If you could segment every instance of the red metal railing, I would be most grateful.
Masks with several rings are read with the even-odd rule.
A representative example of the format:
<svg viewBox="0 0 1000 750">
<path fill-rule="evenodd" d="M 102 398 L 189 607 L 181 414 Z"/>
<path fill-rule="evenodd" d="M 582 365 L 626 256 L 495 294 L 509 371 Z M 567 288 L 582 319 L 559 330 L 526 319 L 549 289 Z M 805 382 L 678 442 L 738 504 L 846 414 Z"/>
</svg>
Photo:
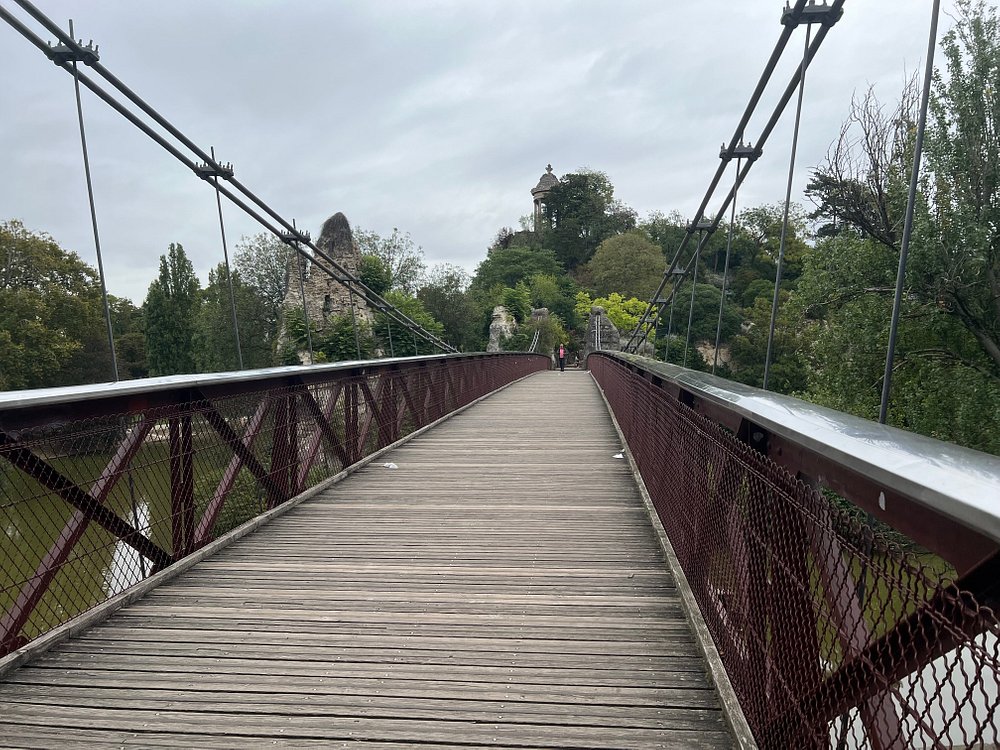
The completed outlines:
<svg viewBox="0 0 1000 750">
<path fill-rule="evenodd" d="M 593 355 L 588 364 L 611 405 L 672 546 L 690 584 L 756 740 L 764 748 L 822 748 L 995 747 L 1000 740 L 996 713 L 1000 700 L 1000 622 L 993 610 L 1000 581 L 996 536 L 1000 481 L 999 460 L 787 399 L 631 356 Z M 887 466 L 891 455 L 903 456 L 898 466 Z"/>
<path fill-rule="evenodd" d="M 548 358 L 540 355 L 482 354 L 388 360 L 308 368 L 289 368 L 212 376 L 186 376 L 91 387 L 3 395 L 0 406 L 0 657 L 10 652 L 207 544 L 222 534 L 301 493 L 400 438 L 518 378 L 548 367 Z"/>
</svg>

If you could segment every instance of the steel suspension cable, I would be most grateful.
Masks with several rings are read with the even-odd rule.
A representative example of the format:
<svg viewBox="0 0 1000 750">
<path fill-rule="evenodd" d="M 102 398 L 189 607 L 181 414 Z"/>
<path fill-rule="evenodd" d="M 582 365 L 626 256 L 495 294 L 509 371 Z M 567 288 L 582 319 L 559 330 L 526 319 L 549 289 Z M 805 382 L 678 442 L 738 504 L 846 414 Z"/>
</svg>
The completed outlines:
<svg viewBox="0 0 1000 750">
<path fill-rule="evenodd" d="M 799 2 L 784 11 L 783 20 L 786 26 L 775 52 L 783 51 L 792 29 L 801 23 L 820 23 L 821 27 L 815 36 L 806 56 L 811 63 L 832 27 L 841 17 L 845 0 L 834 0 L 830 5 L 814 6 Z M 721 205 L 712 224 L 714 230 L 725 214 L 738 189 L 744 181 L 797 89 L 802 70 L 801 66 L 796 66 L 791 78 L 773 110 L 770 118 L 759 136 L 751 158 L 748 158 L 735 185 Z M 705 209 L 724 173 L 725 165 L 721 163 L 700 206 L 649 303 L 649 307 L 659 303 L 661 308 L 670 300 L 669 296 L 661 303 L 657 302 L 669 278 L 674 272 L 696 226 L 701 222 Z M 769 62 L 741 123 L 744 128 L 756 105 L 759 94 L 770 79 L 773 68 L 774 54 Z M 734 157 L 744 134 L 739 128 L 728 148 L 724 149 L 720 155 L 727 162 Z M 623 349 L 630 352 L 639 329 L 637 325 Z"/>
<path fill-rule="evenodd" d="M 773 352 L 773 344 L 787 238 L 792 186 L 794 176 L 807 70 L 809 59 L 808 55 L 812 27 L 807 25 L 806 32 L 794 125 L 783 215 L 775 277 L 775 281 L 765 359 L 762 389 L 768 390 L 770 369 Z"/>
<path fill-rule="evenodd" d="M 352 289 L 370 304 L 396 320 L 403 326 L 443 351 L 456 351 L 453 347 L 427 331 L 415 321 L 373 291 L 340 264 L 323 252 L 309 240 L 304 243 L 319 257 L 323 258 L 336 273 L 317 263 L 317 267 L 348 288 Z M 92 57 L 85 62 L 143 112 L 213 169 L 222 171 L 221 167 L 210 154 L 206 153 L 96 60 Z M 280 238 L 294 227 L 234 177 L 229 176 L 228 181 L 243 195 L 286 231 L 280 230 L 228 190 L 220 187 L 223 194 L 264 227 Z M 81 74 L 81 82 L 181 162 L 197 173 L 194 163 L 93 81 Z M 74 53 L 83 54 L 85 50 L 28 0 L 15 0 L 19 5 Z M 51 47 L 4 8 L 0 7 L 0 16 L 60 67 L 72 72 L 70 67 L 53 56 Z M 297 251 L 304 254 L 300 246 Z"/>
<path fill-rule="evenodd" d="M 940 12 L 940 0 L 934 0 L 932 14 L 919 117 L 914 150 L 906 213 L 904 224 L 890 326 L 890 331 L 884 372 L 880 405 L 879 422 L 885 425 L 888 414 L 888 405 L 891 389 L 895 350 L 909 247 L 912 232 L 917 190 L 926 124 L 931 84 L 933 76 L 933 63 L 936 45 L 938 23 Z"/>
<path fill-rule="evenodd" d="M 735 190 L 739 188 L 734 185 L 734 198 L 731 205 L 731 213 L 727 236 L 727 242 L 724 266 L 723 280 L 718 317 L 713 363 L 711 372 L 714 376 L 718 365 L 722 323 L 728 284 L 728 274 L 735 227 L 736 208 L 737 204 Z M 736 169 L 737 178 L 740 171 L 742 158 L 737 158 Z"/>
<path fill-rule="evenodd" d="M 211 180 L 215 189 L 222 245 L 230 299 L 234 335 L 239 369 L 243 371 L 244 365 L 241 344 L 235 296 L 233 278 L 229 260 L 227 242 L 218 180 L 220 176 L 216 173 L 212 175 Z M 210 150 L 213 161 L 215 158 L 214 145 Z"/>
<path fill-rule="evenodd" d="M 692 284 L 689 308 L 689 313 L 682 366 L 686 368 L 688 356 L 693 318 L 694 303 L 696 294 L 698 267 L 702 247 L 705 242 L 705 235 L 703 234 L 699 241 L 694 258 L 694 266 L 692 276 Z"/>
<path fill-rule="evenodd" d="M 310 365 L 315 364 L 315 358 L 311 333 L 311 325 L 308 310 L 307 300 L 304 287 L 303 253 L 299 252 L 297 247 L 298 239 L 295 239 L 293 247 L 296 252 L 296 267 L 298 278 L 298 284 L 303 307 L 303 318 L 306 334 L 307 343 Z M 293 227 L 296 227 L 295 236 L 296 238 L 300 235 L 297 230 L 295 218 L 292 221 Z"/>
<path fill-rule="evenodd" d="M 100 238 L 92 180 L 80 90 L 79 73 L 77 60 L 73 58 L 72 63 L 72 69 L 84 168 L 95 247 L 105 323 L 111 361 L 113 381 L 118 382 L 119 376 L 115 343 Z M 74 37 L 73 21 L 69 19 L 69 36 Z"/>
</svg>

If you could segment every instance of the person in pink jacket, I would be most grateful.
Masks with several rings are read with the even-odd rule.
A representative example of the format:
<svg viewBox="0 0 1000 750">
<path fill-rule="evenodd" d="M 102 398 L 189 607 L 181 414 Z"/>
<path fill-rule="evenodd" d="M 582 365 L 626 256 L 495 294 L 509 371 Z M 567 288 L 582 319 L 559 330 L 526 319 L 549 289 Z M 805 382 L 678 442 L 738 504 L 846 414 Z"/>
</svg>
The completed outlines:
<svg viewBox="0 0 1000 750">
<path fill-rule="evenodd" d="M 566 356 L 566 351 L 565 344 L 560 344 L 558 350 L 558 360 L 559 364 L 560 372 L 564 372 L 565 368 Z"/>
</svg>

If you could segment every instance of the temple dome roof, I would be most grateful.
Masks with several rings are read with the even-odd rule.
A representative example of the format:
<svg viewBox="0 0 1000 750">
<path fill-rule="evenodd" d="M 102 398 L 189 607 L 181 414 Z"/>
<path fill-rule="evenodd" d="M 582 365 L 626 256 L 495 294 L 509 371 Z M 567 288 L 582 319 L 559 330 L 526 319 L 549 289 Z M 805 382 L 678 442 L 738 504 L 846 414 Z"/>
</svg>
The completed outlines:
<svg viewBox="0 0 1000 750">
<path fill-rule="evenodd" d="M 553 187 L 558 184 L 558 179 L 553 173 L 551 163 L 546 167 L 546 171 L 540 178 L 536 187 L 531 190 L 531 194 L 535 195 L 539 193 L 546 193 Z"/>
</svg>

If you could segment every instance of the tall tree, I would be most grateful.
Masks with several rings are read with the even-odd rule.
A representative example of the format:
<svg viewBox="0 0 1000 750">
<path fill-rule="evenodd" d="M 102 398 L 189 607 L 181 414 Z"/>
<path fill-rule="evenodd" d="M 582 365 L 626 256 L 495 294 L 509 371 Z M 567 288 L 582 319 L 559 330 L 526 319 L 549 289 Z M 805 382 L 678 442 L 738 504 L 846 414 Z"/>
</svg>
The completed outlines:
<svg viewBox="0 0 1000 750">
<path fill-rule="evenodd" d="M 914 258 L 910 282 L 925 289 L 928 303 L 937 304 L 956 317 L 975 338 L 990 361 L 992 372 L 1000 379 L 1000 25 L 995 7 L 988 7 L 980 0 L 957 0 L 958 21 L 942 42 L 946 70 L 935 75 L 932 105 L 933 121 L 929 131 L 927 150 L 933 194 L 927 241 Z"/>
<path fill-rule="evenodd" d="M 414 243 L 409 233 L 403 233 L 397 228 L 393 228 L 391 235 L 383 238 L 375 232 L 358 228 L 353 231 L 354 239 L 362 256 L 369 255 L 379 257 L 389 270 L 390 278 L 390 289 L 403 292 L 411 296 L 415 293 L 425 269 L 422 248 Z"/>
<path fill-rule="evenodd" d="M 144 305 L 146 324 L 146 340 L 150 374 L 155 376 L 195 372 L 194 332 L 197 310 L 200 299 L 200 285 L 191 263 L 180 244 L 170 243 L 167 254 L 160 257 L 159 276 L 150 285 Z"/>
<path fill-rule="evenodd" d="M 135 306 L 130 299 L 116 297 L 109 295 L 109 303 L 111 311 L 120 379 L 134 379 L 148 376 L 148 362 L 146 350 L 144 314 L 142 309 Z"/>
<path fill-rule="evenodd" d="M 48 235 L 29 231 L 18 220 L 0 223 L 0 389 L 16 389 L 85 383 L 112 380 L 110 353 L 106 342 L 99 285 L 96 272 L 74 253 L 65 251 Z"/>
<path fill-rule="evenodd" d="M 460 267 L 441 263 L 430 270 L 417 294 L 426 311 L 443 325 L 445 339 L 454 346 L 464 351 L 474 350 L 478 341 L 478 317 L 476 308 L 469 292 L 470 278 L 467 272 Z"/>
<path fill-rule="evenodd" d="M 249 355 L 244 351 L 246 366 L 251 367 L 264 367 L 273 363 L 284 301 L 289 282 L 288 271 L 293 252 L 290 247 L 270 233 L 262 233 L 251 237 L 243 237 L 237 245 L 234 255 L 233 272 L 245 294 L 243 305 L 237 295 L 238 315 L 241 329 L 247 332 Z"/>
<path fill-rule="evenodd" d="M 544 232 L 543 242 L 568 269 L 572 270 L 590 259 L 602 241 L 610 237 L 636 228 L 637 213 L 614 197 L 614 187 L 605 173 L 591 170 L 581 170 L 563 176 L 549 192 L 545 206 L 545 216 L 551 227 Z"/>
<path fill-rule="evenodd" d="M 664 273 L 665 263 L 661 249 L 640 232 L 633 231 L 606 239 L 598 247 L 594 255 L 586 266 L 594 288 L 600 297 L 616 291 L 626 297 L 636 297 L 648 300 L 656 289 Z"/>
</svg>

